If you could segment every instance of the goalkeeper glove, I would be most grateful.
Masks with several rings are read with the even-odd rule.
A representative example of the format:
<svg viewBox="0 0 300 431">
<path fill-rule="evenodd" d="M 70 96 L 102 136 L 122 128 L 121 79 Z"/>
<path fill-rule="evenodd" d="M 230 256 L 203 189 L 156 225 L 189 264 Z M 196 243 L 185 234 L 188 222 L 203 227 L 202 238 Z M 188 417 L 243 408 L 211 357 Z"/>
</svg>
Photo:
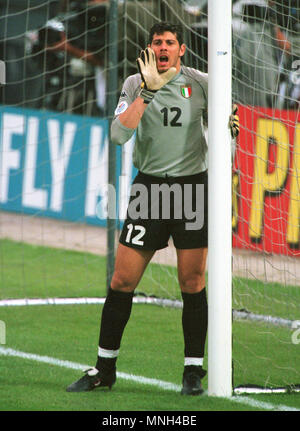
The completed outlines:
<svg viewBox="0 0 300 431">
<path fill-rule="evenodd" d="M 229 118 L 229 126 L 231 133 L 232 138 L 236 138 L 239 134 L 240 128 L 239 117 L 237 114 L 238 108 L 236 104 L 234 104 L 233 107 L 232 112 Z"/>
<path fill-rule="evenodd" d="M 176 68 L 172 67 L 167 71 L 163 73 L 159 73 L 157 69 L 155 55 L 154 51 L 150 48 L 146 48 L 143 52 L 142 50 L 140 56 L 137 60 L 137 64 L 142 81 L 141 87 L 141 91 L 139 95 L 144 99 L 144 103 L 150 103 L 154 96 L 157 91 L 166 84 L 174 77 L 177 72 Z"/>
</svg>

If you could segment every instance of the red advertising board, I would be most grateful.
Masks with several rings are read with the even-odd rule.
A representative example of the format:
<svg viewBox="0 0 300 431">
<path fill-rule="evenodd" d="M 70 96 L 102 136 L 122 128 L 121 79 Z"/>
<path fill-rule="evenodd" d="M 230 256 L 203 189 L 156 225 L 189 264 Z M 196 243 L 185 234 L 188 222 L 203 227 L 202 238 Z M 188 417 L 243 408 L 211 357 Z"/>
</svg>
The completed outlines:
<svg viewBox="0 0 300 431">
<path fill-rule="evenodd" d="M 298 111 L 289 111 L 240 106 L 239 111 L 241 130 L 237 143 L 234 161 L 233 176 L 233 247 L 237 247 L 266 252 L 300 257 L 300 115 Z"/>
</svg>

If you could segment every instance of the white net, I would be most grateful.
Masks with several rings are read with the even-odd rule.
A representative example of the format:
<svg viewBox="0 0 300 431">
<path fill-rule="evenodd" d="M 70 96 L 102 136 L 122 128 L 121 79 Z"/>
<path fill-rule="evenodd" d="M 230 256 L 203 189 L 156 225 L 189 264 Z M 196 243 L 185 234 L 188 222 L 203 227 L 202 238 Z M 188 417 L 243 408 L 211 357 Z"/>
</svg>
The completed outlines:
<svg viewBox="0 0 300 431">
<path fill-rule="evenodd" d="M 240 106 L 241 133 L 237 145 L 234 164 L 233 183 L 233 242 L 235 255 L 233 265 L 235 275 L 233 293 L 234 307 L 253 320 L 258 336 L 254 343 L 249 337 L 235 336 L 235 349 L 244 349 L 245 357 L 252 358 L 249 369 L 244 368 L 246 362 L 236 365 L 241 367 L 246 380 L 250 383 L 257 383 L 256 367 L 265 367 L 262 385 L 284 385 L 299 382 L 299 367 L 295 355 L 298 347 L 295 341 L 295 332 L 284 331 L 282 327 L 296 328 L 299 317 L 299 247 L 300 243 L 299 228 L 299 80 L 297 76 L 297 60 L 299 56 L 299 30 L 300 6 L 298 1 L 281 2 L 241 1 L 233 5 L 233 98 Z"/>
<path fill-rule="evenodd" d="M 6 67 L 6 85 L 1 88 L 0 124 L 1 130 L 0 152 L 1 156 L 0 175 L 1 299 L 74 296 L 91 297 L 105 294 L 105 259 L 99 260 L 106 252 L 105 189 L 108 167 L 107 100 L 111 95 L 108 85 L 110 74 L 117 66 L 120 90 L 124 78 L 136 71 L 135 59 L 147 43 L 148 28 L 158 19 L 179 22 L 184 26 L 187 48 L 183 63 L 207 72 L 207 1 L 120 1 L 118 7 L 118 64 L 109 64 L 109 2 L 21 0 L 0 0 L 0 58 Z M 300 256 L 300 141 L 299 118 L 300 84 L 299 1 L 233 1 L 233 101 L 238 104 L 241 128 L 233 164 L 233 242 L 234 370 L 235 384 L 258 384 L 262 386 L 283 386 L 299 383 L 299 338 L 296 320 L 300 320 L 299 304 Z M 169 248 L 156 254 L 138 289 L 140 293 L 171 299 L 179 299 L 176 265 L 176 253 L 171 243 Z M 131 162 L 132 142 L 117 157 L 117 171 L 121 180 L 118 193 L 120 213 L 126 206 L 126 195 L 134 173 Z M 89 253 L 67 255 L 66 249 Z"/>
</svg>

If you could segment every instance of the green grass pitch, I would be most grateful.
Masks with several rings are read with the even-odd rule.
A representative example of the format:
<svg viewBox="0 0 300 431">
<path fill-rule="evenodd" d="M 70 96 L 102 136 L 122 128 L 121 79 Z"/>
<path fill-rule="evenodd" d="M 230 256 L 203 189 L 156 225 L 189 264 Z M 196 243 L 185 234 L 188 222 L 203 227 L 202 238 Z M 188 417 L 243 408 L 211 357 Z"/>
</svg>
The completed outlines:
<svg viewBox="0 0 300 431">
<path fill-rule="evenodd" d="M 0 307 L 0 319 L 6 324 L 6 344 L 0 346 L 0 411 L 206 411 L 300 409 L 300 394 L 292 394 L 239 396 L 239 400 L 208 397 L 182 397 L 178 391 L 165 389 L 157 385 L 119 378 L 112 390 L 96 390 L 88 393 L 74 394 L 65 392 L 66 386 L 81 376 L 81 371 L 54 364 L 1 354 L 1 349 L 12 349 L 41 357 L 45 356 L 78 364 L 94 365 L 96 360 L 100 317 L 102 305 L 45 305 L 41 306 Z M 0 280 L 2 299 L 12 298 L 79 297 L 84 296 L 105 297 L 105 259 L 91 254 L 35 246 L 4 240 L 0 242 L 1 269 Z M 118 364 L 119 372 L 170 383 L 180 387 L 183 367 L 183 339 L 181 327 L 181 310 L 153 305 L 134 304 L 131 317 L 124 334 Z M 299 345 L 291 344 L 291 330 L 260 323 L 234 321 L 233 329 L 234 386 L 246 383 L 259 384 L 284 385 L 290 382 L 300 383 L 299 368 Z M 287 297 L 293 299 L 290 304 L 299 304 L 299 287 L 284 287 L 274 284 L 268 285 L 236 279 L 234 283 L 233 301 L 235 309 L 242 305 L 252 312 L 270 314 L 285 318 L 297 319 L 297 307 L 287 306 Z M 176 269 L 168 268 L 162 271 L 160 266 L 154 264 L 149 267 L 138 290 L 158 295 L 159 291 L 152 280 L 158 277 L 164 278 L 164 282 L 174 284 Z M 207 377 L 202 382 L 207 389 Z"/>
</svg>

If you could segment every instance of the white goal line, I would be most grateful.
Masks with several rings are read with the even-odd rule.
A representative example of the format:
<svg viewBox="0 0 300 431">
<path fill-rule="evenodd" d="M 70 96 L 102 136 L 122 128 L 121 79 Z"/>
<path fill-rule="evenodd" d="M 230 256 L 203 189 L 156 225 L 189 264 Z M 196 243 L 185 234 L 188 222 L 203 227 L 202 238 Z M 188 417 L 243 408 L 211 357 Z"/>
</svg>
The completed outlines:
<svg viewBox="0 0 300 431">
<path fill-rule="evenodd" d="M 104 304 L 105 298 L 95 297 L 81 297 L 79 298 L 30 298 L 12 299 L 0 300 L 0 307 L 19 306 L 50 305 L 81 305 Z M 286 319 L 274 316 L 257 314 L 244 310 L 233 310 L 233 318 L 237 320 L 249 320 L 259 322 L 267 323 L 292 329 L 300 328 L 300 320 L 294 320 Z M 165 307 L 182 308 L 182 301 L 152 297 L 142 296 L 135 296 L 132 302 L 139 304 L 146 304 L 157 305 Z"/>
<path fill-rule="evenodd" d="M 61 360 L 56 358 L 34 354 L 16 350 L 14 349 L 0 346 L 0 355 L 25 359 L 60 367 L 77 370 L 83 370 L 91 367 L 90 366 L 65 360 Z M 258 409 L 277 411 L 300 411 L 299 409 L 284 405 L 273 404 L 269 402 L 265 402 L 250 398 L 251 397 L 234 395 L 231 397 L 226 397 L 227 400 Z M 144 384 L 175 392 L 180 392 L 181 386 L 173 383 L 151 378 L 121 372 L 117 372 L 117 378 L 135 382 L 139 384 Z M 203 395 L 207 395 L 206 391 Z"/>
</svg>

